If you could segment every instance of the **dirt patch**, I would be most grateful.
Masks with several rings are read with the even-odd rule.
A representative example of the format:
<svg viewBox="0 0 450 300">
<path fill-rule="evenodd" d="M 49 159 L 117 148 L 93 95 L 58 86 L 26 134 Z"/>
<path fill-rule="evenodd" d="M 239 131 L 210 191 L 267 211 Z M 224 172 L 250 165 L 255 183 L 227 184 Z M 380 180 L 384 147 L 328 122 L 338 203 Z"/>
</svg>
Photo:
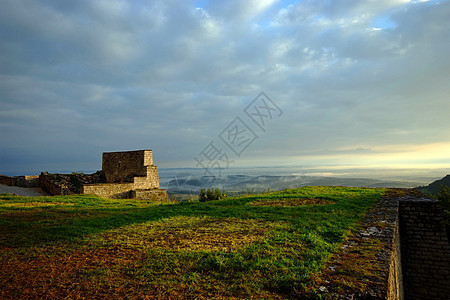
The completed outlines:
<svg viewBox="0 0 450 300">
<path fill-rule="evenodd" d="M 13 186 L 9 186 L 2 184 L 0 184 L 0 194 L 7 194 L 23 196 L 28 196 L 35 197 L 48 195 L 41 189 L 39 188 L 28 188 Z"/>
<path fill-rule="evenodd" d="M 327 200 L 323 199 L 303 198 L 286 198 L 282 199 L 262 199 L 255 201 L 249 203 L 249 205 L 254 206 L 264 206 L 285 207 L 305 206 L 308 205 L 321 205 L 334 204 L 334 202 Z"/>
<path fill-rule="evenodd" d="M 262 220 L 246 220 L 231 218 L 191 217 L 181 216 L 143 224 L 127 226 L 100 234 L 89 240 L 101 243 L 124 245 L 136 247 L 168 249 L 177 250 L 206 251 L 231 251 L 245 245 L 250 244 L 264 237 L 270 230 L 284 226 L 282 222 L 270 222 Z"/>
</svg>

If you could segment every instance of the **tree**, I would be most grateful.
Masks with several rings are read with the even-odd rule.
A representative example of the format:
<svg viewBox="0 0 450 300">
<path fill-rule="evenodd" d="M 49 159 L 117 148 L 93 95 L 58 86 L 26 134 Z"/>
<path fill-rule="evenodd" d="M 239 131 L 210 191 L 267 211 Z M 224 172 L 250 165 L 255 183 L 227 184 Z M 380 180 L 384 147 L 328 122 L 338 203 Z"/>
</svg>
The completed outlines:
<svg viewBox="0 0 450 300">
<path fill-rule="evenodd" d="M 205 189 L 201 189 L 199 195 L 199 200 L 200 202 L 204 202 L 208 200 L 207 197 L 207 195 Z"/>
</svg>

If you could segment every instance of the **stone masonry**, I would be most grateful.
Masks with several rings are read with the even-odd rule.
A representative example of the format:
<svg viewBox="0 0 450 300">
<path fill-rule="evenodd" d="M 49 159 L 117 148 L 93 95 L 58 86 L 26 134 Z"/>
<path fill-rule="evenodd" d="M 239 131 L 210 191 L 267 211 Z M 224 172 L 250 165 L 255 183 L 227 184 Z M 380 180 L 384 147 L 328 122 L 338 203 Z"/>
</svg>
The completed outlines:
<svg viewBox="0 0 450 300">
<path fill-rule="evenodd" d="M 102 158 L 102 168 L 106 181 L 105 183 L 91 184 L 83 184 L 81 193 L 86 194 L 95 194 L 102 197 L 113 198 L 134 198 L 151 199 L 163 202 L 168 200 L 166 190 L 160 190 L 158 170 L 153 164 L 152 150 L 138 150 L 136 151 L 114 152 L 104 152 Z"/>
<path fill-rule="evenodd" d="M 441 207 L 439 202 L 435 200 L 424 198 L 411 198 L 401 200 L 399 204 L 399 221 L 401 244 L 404 293 L 405 299 L 422 299 L 426 300 L 437 299 L 450 299 L 450 248 L 443 220 Z"/>
<path fill-rule="evenodd" d="M 139 151 L 115 152 L 107 152 L 103 153 L 102 162 L 102 169 L 105 175 L 106 183 L 134 183 L 134 189 L 148 189 L 159 188 L 159 179 L 157 167 L 153 165 L 152 150 L 137 150 Z"/>
</svg>

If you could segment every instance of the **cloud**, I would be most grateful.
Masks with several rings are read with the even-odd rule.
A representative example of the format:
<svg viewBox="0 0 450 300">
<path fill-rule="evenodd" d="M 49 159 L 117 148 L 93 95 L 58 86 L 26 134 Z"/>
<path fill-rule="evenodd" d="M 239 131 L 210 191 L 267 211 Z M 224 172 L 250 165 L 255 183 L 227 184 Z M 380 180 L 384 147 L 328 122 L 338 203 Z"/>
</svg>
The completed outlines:
<svg viewBox="0 0 450 300">
<path fill-rule="evenodd" d="M 54 159 L 56 167 L 97 161 L 100 152 L 152 147 L 161 166 L 192 166 L 194 156 L 221 132 L 262 91 L 266 91 L 285 113 L 270 125 L 236 163 L 257 165 L 272 155 L 277 162 L 293 163 L 299 156 L 314 153 L 328 162 L 327 149 L 377 148 L 392 145 L 424 146 L 449 141 L 448 101 L 450 70 L 449 1 L 301 1 L 289 4 L 284 1 L 142 1 L 138 3 L 120 0 L 63 2 L 54 0 L 4 0 L 0 13 L 0 126 L 1 156 L 0 173 L 16 168 L 24 156 L 35 157 L 38 169 Z M 344 164 L 349 157 L 338 161 Z"/>
</svg>

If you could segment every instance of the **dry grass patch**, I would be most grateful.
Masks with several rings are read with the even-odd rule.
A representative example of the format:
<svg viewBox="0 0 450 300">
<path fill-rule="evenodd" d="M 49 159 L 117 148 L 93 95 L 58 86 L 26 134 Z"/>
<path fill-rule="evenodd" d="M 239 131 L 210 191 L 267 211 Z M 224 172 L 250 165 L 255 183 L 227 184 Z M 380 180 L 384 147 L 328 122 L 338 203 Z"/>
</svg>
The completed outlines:
<svg viewBox="0 0 450 300">
<path fill-rule="evenodd" d="M 254 206 L 263 206 L 284 207 L 304 206 L 307 205 L 319 205 L 334 204 L 334 202 L 327 200 L 322 199 L 304 198 L 286 198 L 282 199 L 262 199 L 255 201 L 249 202 L 249 205 Z"/>
<path fill-rule="evenodd" d="M 193 217 L 179 216 L 154 222 L 149 222 L 142 224 L 128 226 L 108 231 L 90 238 L 94 242 L 133 247 L 143 248 L 202 251 L 230 251 L 252 243 L 266 236 L 271 229 L 282 228 L 286 225 L 280 222 L 270 222 L 262 220 L 247 220 L 231 218 Z"/>
<path fill-rule="evenodd" d="M 104 292 L 104 287 L 89 280 L 93 274 L 101 275 L 106 274 L 107 283 L 113 285 L 123 280 L 120 275 L 121 269 L 132 265 L 136 261 L 141 259 L 142 254 L 132 249 L 112 249 L 83 247 L 78 249 L 64 250 L 73 246 L 69 244 L 57 244 L 59 245 L 41 247 L 27 250 L 25 258 L 19 249 L 3 249 L 0 253 L 0 281 L 2 288 L 0 292 L 0 298 L 11 299 L 23 298 L 40 299 L 84 298 L 83 294 L 95 297 L 95 293 Z M 119 299 L 127 295 L 120 295 L 120 297 L 112 297 Z M 115 293 L 120 293 L 119 288 Z"/>
</svg>

